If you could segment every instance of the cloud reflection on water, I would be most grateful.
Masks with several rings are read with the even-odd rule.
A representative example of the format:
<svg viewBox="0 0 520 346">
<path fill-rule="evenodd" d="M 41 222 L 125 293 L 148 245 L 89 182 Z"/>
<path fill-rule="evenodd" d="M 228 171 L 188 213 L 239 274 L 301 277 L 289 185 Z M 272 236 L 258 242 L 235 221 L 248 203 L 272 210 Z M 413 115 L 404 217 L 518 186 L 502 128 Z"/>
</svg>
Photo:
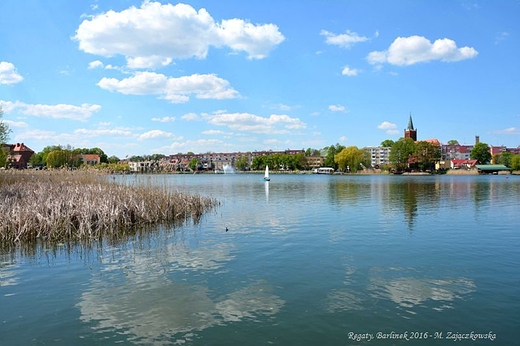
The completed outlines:
<svg viewBox="0 0 520 346">
<path fill-rule="evenodd" d="M 351 267 L 347 267 L 345 287 L 332 290 L 327 297 L 327 311 L 331 313 L 339 311 L 360 310 L 367 305 L 367 301 L 371 299 L 375 303 L 379 300 L 391 301 L 410 314 L 416 314 L 413 310 L 417 306 L 438 311 L 453 308 L 453 302 L 460 299 L 464 299 L 464 296 L 476 291 L 476 286 L 473 281 L 463 277 L 442 279 L 436 278 L 422 278 L 415 275 L 405 268 L 369 268 L 368 277 L 369 281 L 367 286 L 368 294 L 361 293 L 366 291 L 358 286 L 354 287 L 355 281 L 350 277 L 355 271 Z"/>
<path fill-rule="evenodd" d="M 18 273 L 19 269 L 17 265 L 9 263 L 4 263 L 0 262 L 0 287 L 13 286 L 18 284 Z"/>
<path fill-rule="evenodd" d="M 193 272 L 197 277 L 201 271 L 215 271 L 234 258 L 230 253 L 231 245 L 219 244 L 208 247 L 190 249 L 181 244 L 174 243 L 162 248 L 160 256 L 151 254 L 149 250 L 134 250 L 118 251 L 105 258 L 106 263 L 98 275 L 92 278 L 89 290 L 83 293 L 77 306 L 81 313 L 81 321 L 97 325 L 93 329 L 99 332 L 113 332 L 129 334 L 128 340 L 136 343 L 149 344 L 162 344 L 176 338 L 182 343 L 194 337 L 194 333 L 212 327 L 249 319 L 254 321 L 277 314 L 286 303 L 272 292 L 272 287 L 261 282 L 254 282 L 226 294 L 217 294 L 204 284 L 193 284 L 186 280 L 197 280 L 184 275 L 180 281 L 174 278 L 176 274 Z"/>
</svg>

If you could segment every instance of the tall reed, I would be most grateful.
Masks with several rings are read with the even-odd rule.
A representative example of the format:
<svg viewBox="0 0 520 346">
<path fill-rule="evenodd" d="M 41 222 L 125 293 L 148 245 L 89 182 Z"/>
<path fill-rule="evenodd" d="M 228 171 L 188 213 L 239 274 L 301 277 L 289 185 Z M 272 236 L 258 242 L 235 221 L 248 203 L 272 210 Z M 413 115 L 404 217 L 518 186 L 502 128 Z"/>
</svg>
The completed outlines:
<svg viewBox="0 0 520 346">
<path fill-rule="evenodd" d="M 218 205 L 218 200 L 199 196 L 170 191 L 164 187 L 144 186 L 130 186 L 118 184 L 111 179 L 88 172 L 29 172 L 0 172 L 0 242 L 18 242 L 42 239 L 53 241 L 92 239 L 108 236 L 112 237 L 139 229 L 161 224 L 172 225 L 179 225 L 190 219 L 197 222 L 203 213 Z"/>
</svg>

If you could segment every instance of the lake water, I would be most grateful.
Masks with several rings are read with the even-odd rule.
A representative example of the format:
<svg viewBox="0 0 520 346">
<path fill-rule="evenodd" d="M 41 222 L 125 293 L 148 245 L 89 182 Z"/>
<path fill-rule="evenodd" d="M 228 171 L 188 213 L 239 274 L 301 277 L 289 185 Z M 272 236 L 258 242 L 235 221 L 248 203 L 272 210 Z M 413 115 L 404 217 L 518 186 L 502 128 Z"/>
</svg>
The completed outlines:
<svg viewBox="0 0 520 346">
<path fill-rule="evenodd" d="M 132 184 L 135 180 L 218 198 L 223 204 L 207 214 L 195 226 L 191 223 L 176 229 L 158 229 L 119 244 L 60 245 L 54 248 L 39 247 L 0 254 L 0 345 L 108 345 L 117 344 L 158 345 L 453 345 L 511 345 L 520 344 L 520 176 L 365 176 L 271 175 L 271 182 L 263 182 L 261 175 L 233 174 L 202 175 L 169 175 L 116 177 Z"/>
</svg>

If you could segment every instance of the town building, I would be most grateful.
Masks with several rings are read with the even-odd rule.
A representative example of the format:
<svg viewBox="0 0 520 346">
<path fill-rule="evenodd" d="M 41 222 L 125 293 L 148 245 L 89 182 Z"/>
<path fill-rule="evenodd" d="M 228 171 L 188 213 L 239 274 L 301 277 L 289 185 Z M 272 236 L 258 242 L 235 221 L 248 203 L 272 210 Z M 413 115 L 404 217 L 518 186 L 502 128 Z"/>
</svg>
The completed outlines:
<svg viewBox="0 0 520 346">
<path fill-rule="evenodd" d="M 7 167 L 9 168 L 22 169 L 26 169 L 28 166 L 31 158 L 34 153 L 34 151 L 28 147 L 23 143 L 17 143 L 15 144 L 6 144 L 2 149 L 8 152 L 7 159 Z"/>
<path fill-rule="evenodd" d="M 445 161 L 458 160 L 469 160 L 471 151 L 474 147 L 474 145 L 462 145 L 457 143 L 455 144 L 441 144 L 441 160 Z"/>
<path fill-rule="evenodd" d="M 448 168 L 455 169 L 462 169 L 467 170 L 474 169 L 478 162 L 477 160 L 465 159 L 454 159 L 450 161 L 450 167 Z"/>
<path fill-rule="evenodd" d="M 404 138 L 410 138 L 414 141 L 417 141 L 417 130 L 414 128 L 411 114 L 410 113 L 409 119 L 408 126 L 404 131 Z"/>
<path fill-rule="evenodd" d="M 390 163 L 389 158 L 391 147 L 375 146 L 364 147 L 369 152 L 371 160 L 371 166 L 375 168 L 379 168 L 383 166 L 387 165 Z"/>
<path fill-rule="evenodd" d="M 81 159 L 83 164 L 88 165 L 93 165 L 100 164 L 100 155 L 98 154 L 80 154 Z"/>
<path fill-rule="evenodd" d="M 307 156 L 305 157 L 306 163 L 308 168 L 312 169 L 316 169 L 321 167 L 323 166 L 324 158 L 323 156 Z"/>
</svg>

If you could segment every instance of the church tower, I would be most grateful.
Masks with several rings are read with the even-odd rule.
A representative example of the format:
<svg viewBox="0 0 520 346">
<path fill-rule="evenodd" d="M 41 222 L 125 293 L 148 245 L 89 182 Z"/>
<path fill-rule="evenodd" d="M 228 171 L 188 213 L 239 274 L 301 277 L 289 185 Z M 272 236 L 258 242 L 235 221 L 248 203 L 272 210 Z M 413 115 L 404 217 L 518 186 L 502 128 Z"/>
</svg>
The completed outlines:
<svg viewBox="0 0 520 346">
<path fill-rule="evenodd" d="M 415 129 L 414 128 L 411 114 L 410 113 L 409 121 L 407 129 L 404 130 L 404 137 L 406 138 L 410 138 L 414 141 L 417 141 L 417 130 Z"/>
</svg>

